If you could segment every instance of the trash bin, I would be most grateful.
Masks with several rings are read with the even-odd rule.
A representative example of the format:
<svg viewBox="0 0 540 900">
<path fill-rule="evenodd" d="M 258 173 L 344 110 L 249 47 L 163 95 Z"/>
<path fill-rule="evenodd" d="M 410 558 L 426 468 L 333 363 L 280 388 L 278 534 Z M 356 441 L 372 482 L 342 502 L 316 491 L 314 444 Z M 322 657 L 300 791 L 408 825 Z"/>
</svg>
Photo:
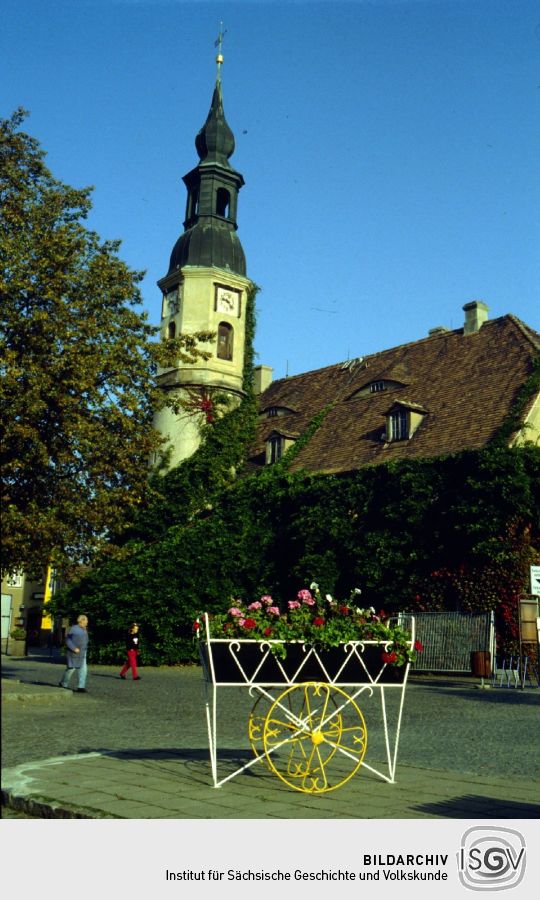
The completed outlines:
<svg viewBox="0 0 540 900">
<path fill-rule="evenodd" d="M 491 655 L 489 651 L 473 651 L 471 654 L 471 671 L 473 676 L 484 678 L 488 678 L 492 675 L 491 668 Z"/>
</svg>

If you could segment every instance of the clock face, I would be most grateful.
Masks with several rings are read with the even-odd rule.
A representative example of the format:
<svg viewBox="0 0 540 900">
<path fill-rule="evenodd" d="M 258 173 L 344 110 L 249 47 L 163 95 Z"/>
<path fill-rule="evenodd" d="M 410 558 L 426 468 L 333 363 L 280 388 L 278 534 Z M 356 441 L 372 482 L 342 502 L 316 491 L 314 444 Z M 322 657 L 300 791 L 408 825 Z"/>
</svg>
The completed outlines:
<svg viewBox="0 0 540 900">
<path fill-rule="evenodd" d="M 223 312 L 235 316 L 239 316 L 239 295 L 237 291 L 229 289 L 218 287 L 216 295 L 216 311 Z"/>
</svg>

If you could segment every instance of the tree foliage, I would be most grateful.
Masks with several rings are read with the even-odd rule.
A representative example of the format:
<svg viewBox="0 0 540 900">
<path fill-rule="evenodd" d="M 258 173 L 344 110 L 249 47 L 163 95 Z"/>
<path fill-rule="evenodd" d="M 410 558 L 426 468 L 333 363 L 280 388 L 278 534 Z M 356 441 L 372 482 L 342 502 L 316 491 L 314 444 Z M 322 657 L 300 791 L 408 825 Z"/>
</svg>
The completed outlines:
<svg viewBox="0 0 540 900">
<path fill-rule="evenodd" d="M 21 569 L 37 574 L 51 558 L 59 570 L 90 560 L 112 532 L 120 533 L 134 510 L 147 501 L 150 490 L 147 479 L 149 455 L 160 448 L 161 438 L 151 425 L 153 411 L 165 399 L 154 381 L 158 364 L 166 365 L 178 358 L 190 361 L 210 353 L 199 350 L 199 343 L 212 337 L 207 333 L 191 334 L 160 344 L 155 340 L 157 331 L 139 310 L 142 273 L 131 270 L 118 256 L 120 241 L 103 241 L 83 223 L 91 209 L 90 188 L 76 189 L 55 179 L 44 163 L 45 154 L 35 139 L 19 129 L 26 114 L 18 109 L 10 119 L 0 120 L 0 209 L 1 393 L 4 427 L 2 442 L 3 572 Z"/>
</svg>

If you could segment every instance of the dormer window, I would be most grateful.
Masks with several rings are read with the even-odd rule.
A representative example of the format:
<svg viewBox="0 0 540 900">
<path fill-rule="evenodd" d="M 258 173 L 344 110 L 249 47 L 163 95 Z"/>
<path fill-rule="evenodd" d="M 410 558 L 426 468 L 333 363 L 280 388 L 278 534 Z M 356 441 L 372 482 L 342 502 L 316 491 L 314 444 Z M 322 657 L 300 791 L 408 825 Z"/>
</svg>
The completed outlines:
<svg viewBox="0 0 540 900">
<path fill-rule="evenodd" d="M 282 406 L 273 405 L 265 407 L 261 410 L 259 415 L 261 419 L 268 418 L 280 417 L 290 415 L 294 415 L 296 411 L 290 407 L 286 407 Z"/>
<path fill-rule="evenodd" d="M 425 408 L 418 404 L 406 401 L 398 401 L 390 407 L 386 414 L 386 430 L 384 438 L 388 442 L 396 442 L 410 439 L 415 433 L 421 424 L 427 412 Z"/>
<path fill-rule="evenodd" d="M 265 462 L 268 465 L 278 462 L 291 446 L 295 443 L 296 437 L 274 431 L 267 438 L 266 443 Z"/>
<path fill-rule="evenodd" d="M 350 400 L 355 400 L 361 397 L 368 396 L 390 390 L 397 390 L 402 388 L 405 386 L 403 382 L 388 378 L 379 378 L 366 383 L 361 387 L 353 392 L 347 399 Z"/>
<path fill-rule="evenodd" d="M 403 409 L 398 409 L 391 413 L 388 417 L 387 439 L 390 441 L 406 440 L 409 436 L 408 419 L 408 412 Z"/>
<path fill-rule="evenodd" d="M 275 463 L 281 459 L 284 451 L 284 440 L 282 436 L 275 433 L 267 442 L 266 463 L 271 464 Z"/>
</svg>

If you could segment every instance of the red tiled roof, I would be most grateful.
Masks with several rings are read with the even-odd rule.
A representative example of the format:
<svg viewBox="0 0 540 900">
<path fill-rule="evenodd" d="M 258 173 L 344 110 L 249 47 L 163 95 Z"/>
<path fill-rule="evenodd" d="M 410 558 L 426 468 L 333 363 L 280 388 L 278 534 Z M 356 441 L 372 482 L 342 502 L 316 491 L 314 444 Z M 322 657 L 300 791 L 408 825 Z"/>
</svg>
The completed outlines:
<svg viewBox="0 0 540 900">
<path fill-rule="evenodd" d="M 433 334 L 421 340 L 377 353 L 363 359 L 336 365 L 275 381 L 260 395 L 260 411 L 272 407 L 293 409 L 298 412 L 261 419 L 250 459 L 262 459 L 266 440 L 272 431 L 293 435 L 303 433 L 315 415 L 331 404 L 322 424 L 291 463 L 291 470 L 303 469 L 319 472 L 343 472 L 369 465 L 410 458 L 424 458 L 450 454 L 466 449 L 481 449 L 494 437 L 510 412 L 518 393 L 531 371 L 533 359 L 540 353 L 540 336 L 511 314 L 485 323 L 476 333 L 465 336 L 462 329 Z M 411 439 L 388 443 L 384 442 L 385 416 L 395 402 L 426 412 L 420 425 Z M 384 390 L 371 393 L 357 393 L 375 381 L 398 382 Z"/>
</svg>

